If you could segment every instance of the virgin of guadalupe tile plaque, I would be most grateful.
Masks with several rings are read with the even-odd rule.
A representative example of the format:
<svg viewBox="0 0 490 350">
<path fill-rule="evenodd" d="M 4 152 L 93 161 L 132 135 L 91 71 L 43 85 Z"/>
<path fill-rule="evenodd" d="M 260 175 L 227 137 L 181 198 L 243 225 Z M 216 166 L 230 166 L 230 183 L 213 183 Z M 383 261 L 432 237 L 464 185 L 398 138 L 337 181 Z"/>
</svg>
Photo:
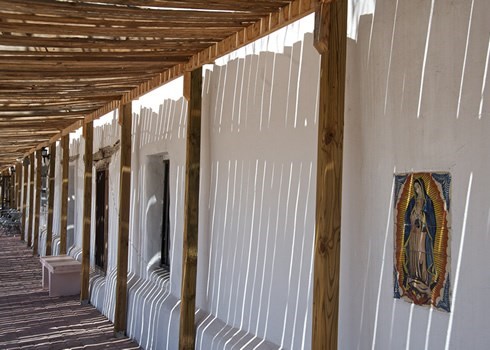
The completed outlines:
<svg viewBox="0 0 490 350">
<path fill-rule="evenodd" d="M 399 174 L 395 175 L 394 240 L 394 297 L 419 305 L 431 306 L 443 311 L 450 312 L 451 287 L 450 282 L 450 191 L 451 177 L 449 173 L 419 173 Z"/>
</svg>

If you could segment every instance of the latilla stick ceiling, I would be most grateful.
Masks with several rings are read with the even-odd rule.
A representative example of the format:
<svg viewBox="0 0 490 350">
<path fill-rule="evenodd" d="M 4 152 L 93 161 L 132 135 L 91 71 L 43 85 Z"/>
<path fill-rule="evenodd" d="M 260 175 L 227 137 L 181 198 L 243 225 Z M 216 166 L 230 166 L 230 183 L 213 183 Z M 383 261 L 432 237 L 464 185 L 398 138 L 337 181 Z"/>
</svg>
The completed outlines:
<svg viewBox="0 0 490 350">
<path fill-rule="evenodd" d="M 0 0 L 0 170 L 12 165 L 18 160 L 36 149 L 49 144 L 70 132 L 116 108 L 183 74 L 187 70 L 192 70 L 288 24 L 314 11 L 316 0 L 239 0 L 185 0 L 181 1 L 159 0 Z"/>
</svg>

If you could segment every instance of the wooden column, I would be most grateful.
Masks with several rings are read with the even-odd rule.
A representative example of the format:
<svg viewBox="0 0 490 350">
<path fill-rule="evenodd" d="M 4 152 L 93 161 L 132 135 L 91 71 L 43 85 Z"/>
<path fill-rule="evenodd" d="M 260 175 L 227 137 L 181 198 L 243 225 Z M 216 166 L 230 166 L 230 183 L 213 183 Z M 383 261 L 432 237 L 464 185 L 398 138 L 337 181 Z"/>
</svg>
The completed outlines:
<svg viewBox="0 0 490 350">
<path fill-rule="evenodd" d="M 33 247 L 33 255 L 38 255 L 38 245 L 40 233 L 40 221 L 41 199 L 41 181 L 42 161 L 41 150 L 37 150 L 36 153 L 36 192 L 34 208 L 35 212 L 34 234 Z"/>
<path fill-rule="evenodd" d="M 1 172 L 0 177 L 2 178 L 0 179 L 1 185 L 1 192 L 0 196 L 1 200 L 1 208 L 4 209 L 5 209 L 5 189 L 5 179 L 4 172 Z"/>
<path fill-rule="evenodd" d="M 68 193 L 69 171 L 69 134 L 62 137 L 61 141 L 62 153 L 62 177 L 61 200 L 61 213 L 60 236 L 60 254 L 62 255 L 67 253 L 67 221 L 68 199 Z"/>
<path fill-rule="evenodd" d="M 11 208 L 11 198 L 10 191 L 11 177 L 9 173 L 11 171 L 7 170 L 6 169 L 4 177 L 5 181 L 5 207 Z"/>
<path fill-rule="evenodd" d="M 23 200 L 22 209 L 22 223 L 20 239 L 24 241 L 25 239 L 26 220 L 27 212 L 27 199 L 28 177 L 28 161 L 27 156 L 24 160 L 23 171 L 23 195 L 22 202 Z"/>
<path fill-rule="evenodd" d="M 119 197 L 119 221 L 117 267 L 116 298 L 115 312 L 114 331 L 117 337 L 125 335 L 127 319 L 127 282 L 128 260 L 129 222 L 130 213 L 131 177 L 131 139 L 132 117 L 132 108 L 131 101 L 120 108 L 121 134 L 120 188 Z"/>
<path fill-rule="evenodd" d="M 84 156 L 85 162 L 84 185 L 83 214 L 83 225 L 82 248 L 82 261 L 81 284 L 80 300 L 82 304 L 88 304 L 89 300 L 89 284 L 90 262 L 90 242 L 91 220 L 92 187 L 92 171 L 93 163 L 92 165 L 93 153 L 93 122 L 90 122 L 85 125 L 84 131 L 85 141 L 85 152 Z"/>
<path fill-rule="evenodd" d="M 7 199 L 6 192 L 6 177 L 5 172 L 4 170 L 1 174 L 1 187 L 2 191 L 1 196 L 1 205 L 2 209 L 5 209 L 6 205 L 6 197 Z"/>
<path fill-rule="evenodd" d="M 34 168 L 34 153 L 33 153 L 31 154 L 30 155 L 30 171 L 29 188 L 30 186 L 29 193 L 29 221 L 27 235 L 27 246 L 31 248 L 32 242 L 32 233 L 34 213 L 34 173 L 35 175 Z"/>
<path fill-rule="evenodd" d="M 9 190 L 9 200 L 10 202 L 8 207 L 12 209 L 15 208 L 16 203 L 15 188 L 15 172 L 13 171 L 10 172 L 9 185 L 10 185 Z"/>
<path fill-rule="evenodd" d="M 321 54 L 320 91 L 319 109 L 316 218 L 314 261 L 313 321 L 312 330 L 312 350 L 337 349 L 339 297 L 340 253 L 342 176 L 345 82 L 346 55 L 347 13 L 347 0 L 335 0 L 329 3 L 320 3 L 317 12 L 315 27 L 315 46 Z M 317 41 L 324 40 L 323 44 Z"/>
<path fill-rule="evenodd" d="M 4 206 L 5 190 L 5 177 L 3 172 L 1 172 L 0 175 L 0 181 L 2 188 L 1 187 L 2 192 L 0 193 L 0 197 L 1 205 L 2 209 L 5 209 Z"/>
<path fill-rule="evenodd" d="M 195 303 L 197 268 L 198 248 L 198 225 L 199 203 L 200 159 L 201 129 L 202 72 L 202 67 L 190 72 L 190 91 L 185 87 L 183 89 L 189 91 L 190 98 L 188 112 L 187 133 L 185 187 L 184 218 L 183 268 L 182 273 L 179 349 L 193 350 L 195 342 Z M 184 81 L 189 81 L 189 79 L 184 79 Z"/>
<path fill-rule="evenodd" d="M 5 209 L 6 203 L 6 179 L 5 172 L 4 170 L 1 174 L 1 205 L 2 209 Z"/>
<path fill-rule="evenodd" d="M 22 210 L 21 196 L 22 176 L 22 166 L 19 162 L 18 164 L 17 162 L 16 167 L 16 207 L 19 212 Z"/>
<path fill-rule="evenodd" d="M 46 243 L 46 256 L 52 255 L 52 241 L 53 219 L 54 196 L 55 194 L 55 176 L 56 154 L 56 141 L 50 145 L 49 171 L 48 197 L 48 218 L 47 222 Z"/>
</svg>

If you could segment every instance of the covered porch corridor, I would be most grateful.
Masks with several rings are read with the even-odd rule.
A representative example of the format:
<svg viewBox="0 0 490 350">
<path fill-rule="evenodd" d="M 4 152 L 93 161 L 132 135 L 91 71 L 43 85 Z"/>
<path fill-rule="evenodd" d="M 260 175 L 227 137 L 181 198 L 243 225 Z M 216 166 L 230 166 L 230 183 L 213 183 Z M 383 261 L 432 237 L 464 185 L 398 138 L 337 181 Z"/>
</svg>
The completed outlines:
<svg viewBox="0 0 490 350">
<path fill-rule="evenodd" d="M 0 349 L 34 349 L 38 350 L 57 349 L 140 349 L 137 344 L 126 338 L 115 338 L 112 323 L 91 305 L 80 306 L 79 296 L 59 297 L 48 297 L 48 291 L 42 289 L 41 280 L 41 266 L 38 257 L 32 255 L 32 250 L 26 246 L 25 242 L 21 241 L 18 234 L 13 235 L 8 232 L 6 228 L 0 226 L 0 292 Z"/>
</svg>

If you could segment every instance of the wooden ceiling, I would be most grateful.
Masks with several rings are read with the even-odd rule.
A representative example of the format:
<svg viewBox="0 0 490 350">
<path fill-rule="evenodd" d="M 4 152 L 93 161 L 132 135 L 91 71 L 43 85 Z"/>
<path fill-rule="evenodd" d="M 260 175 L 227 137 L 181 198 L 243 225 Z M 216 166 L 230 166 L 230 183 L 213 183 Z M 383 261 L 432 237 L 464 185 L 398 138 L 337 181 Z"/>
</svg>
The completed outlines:
<svg viewBox="0 0 490 350">
<path fill-rule="evenodd" d="M 207 63 L 312 12 L 315 6 L 316 0 L 107 0 L 0 0 L 0 169 L 12 165 L 27 154 L 54 141 L 94 119 L 181 75 L 186 71 Z"/>
</svg>

